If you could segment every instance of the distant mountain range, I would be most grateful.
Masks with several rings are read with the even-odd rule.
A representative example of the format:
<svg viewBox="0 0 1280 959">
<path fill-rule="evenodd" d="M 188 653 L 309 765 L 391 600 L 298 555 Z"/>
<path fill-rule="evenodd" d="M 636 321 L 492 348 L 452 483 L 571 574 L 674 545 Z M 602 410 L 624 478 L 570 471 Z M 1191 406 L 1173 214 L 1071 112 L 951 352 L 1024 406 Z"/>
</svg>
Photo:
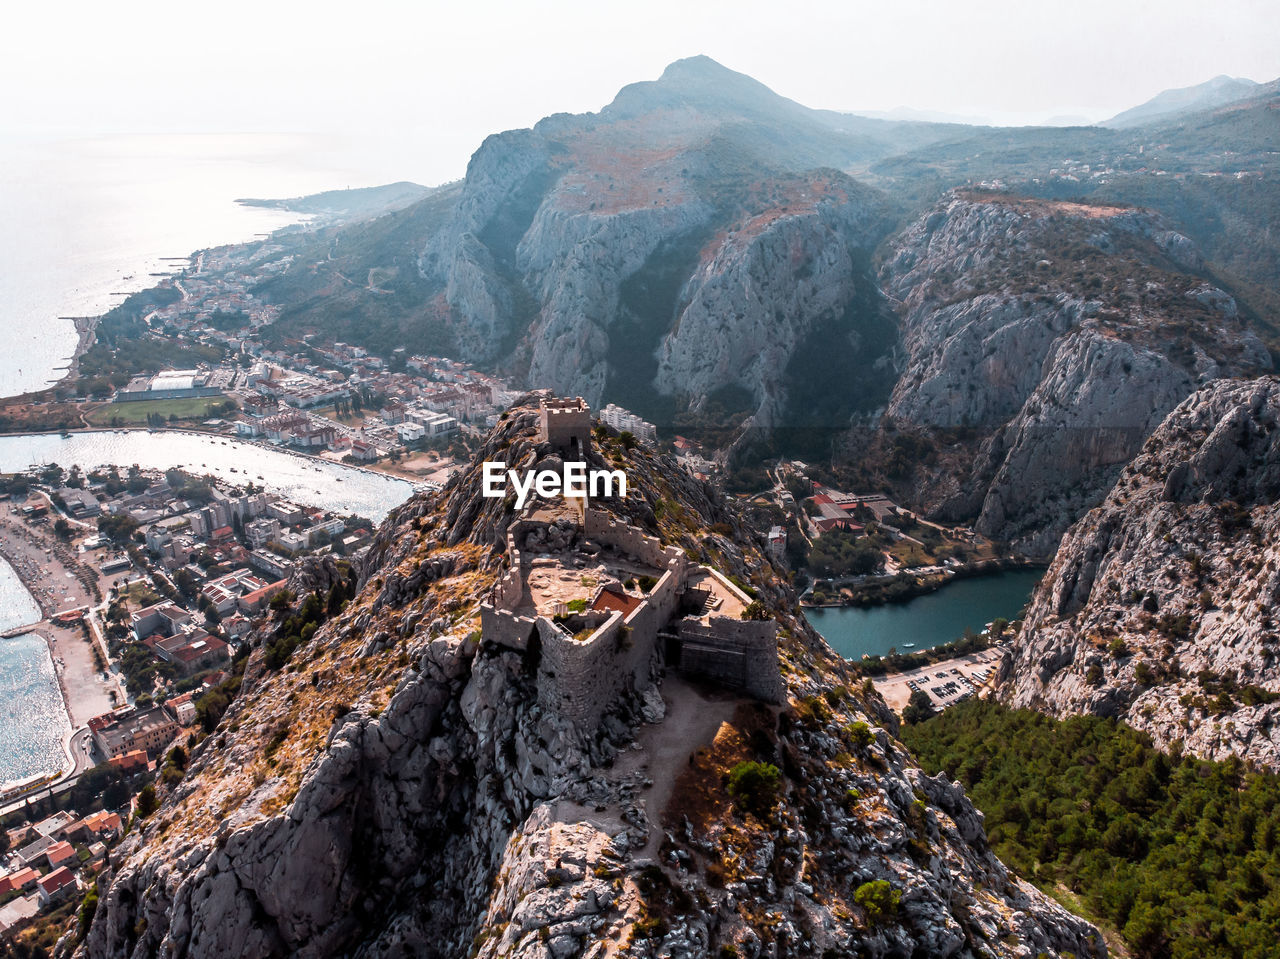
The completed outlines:
<svg viewBox="0 0 1280 959">
<path fill-rule="evenodd" d="M 1124 111 L 1099 125 L 1120 129 L 1132 127 L 1158 120 L 1167 120 L 1177 115 L 1210 109 L 1245 99 L 1256 94 L 1260 84 L 1245 78 L 1235 78 L 1222 75 L 1197 85 L 1166 90 L 1144 103 Z"/>
<path fill-rule="evenodd" d="M 466 177 L 389 213 L 292 237 L 298 253 L 287 271 L 263 281 L 257 292 L 283 308 L 267 335 L 283 339 L 313 332 L 389 354 L 395 348 L 452 355 L 504 373 L 516 383 L 625 405 L 666 429 L 704 434 L 746 459 L 779 449 L 868 470 L 908 501 L 1044 554 L 1071 520 L 1094 503 L 1163 415 L 1207 378 L 1265 372 L 1280 341 L 1280 245 L 1276 85 L 1256 85 L 1252 97 L 1132 127 L 986 127 L 870 118 L 807 108 L 703 56 L 672 63 L 657 80 L 628 85 L 600 113 L 550 116 L 531 128 L 490 135 L 473 155 Z M 889 428 L 923 431 L 938 458 L 892 456 Z M 382 293 L 340 280 L 377 269 Z"/>
</svg>

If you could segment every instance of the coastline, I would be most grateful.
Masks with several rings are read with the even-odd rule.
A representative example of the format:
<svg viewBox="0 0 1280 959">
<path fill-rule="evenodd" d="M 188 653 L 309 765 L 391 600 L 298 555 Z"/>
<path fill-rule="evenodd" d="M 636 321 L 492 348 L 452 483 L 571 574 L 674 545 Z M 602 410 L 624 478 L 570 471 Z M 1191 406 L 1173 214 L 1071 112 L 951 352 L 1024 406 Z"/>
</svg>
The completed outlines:
<svg viewBox="0 0 1280 959">
<path fill-rule="evenodd" d="M 51 388 L 65 381 L 79 378 L 79 361 L 96 342 L 96 328 L 101 318 L 100 316 L 84 316 L 82 317 L 69 317 L 74 324 L 78 339 L 76 347 L 69 359 L 69 365 L 61 377 L 50 383 Z"/>
<path fill-rule="evenodd" d="M 69 609 L 83 609 L 87 614 L 96 604 L 79 578 L 53 551 L 54 543 L 47 546 L 13 514 L 13 503 L 0 514 L 0 551 L 40 610 L 41 618 L 36 622 L 7 631 L 10 635 L 27 634 L 39 635 L 46 643 L 53 665 L 69 727 L 63 739 L 64 753 L 71 766 L 59 775 L 75 770 L 77 762 L 69 743 L 91 718 L 114 709 L 112 674 L 108 671 L 104 680 L 95 658 L 96 643 L 87 621 L 61 626 L 54 617 Z M 60 587 L 64 597 L 58 598 L 55 586 Z M 113 685 L 118 694 L 118 680 Z"/>
</svg>

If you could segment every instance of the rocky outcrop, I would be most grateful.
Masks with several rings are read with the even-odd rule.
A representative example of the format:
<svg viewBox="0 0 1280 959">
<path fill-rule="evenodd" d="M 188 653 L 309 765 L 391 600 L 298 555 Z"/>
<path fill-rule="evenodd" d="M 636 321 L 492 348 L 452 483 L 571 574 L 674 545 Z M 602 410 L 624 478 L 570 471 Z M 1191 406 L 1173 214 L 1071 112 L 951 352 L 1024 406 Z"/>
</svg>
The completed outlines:
<svg viewBox="0 0 1280 959">
<path fill-rule="evenodd" d="M 719 389 L 740 386 L 752 395 L 759 425 L 770 425 L 786 406 L 785 371 L 796 346 L 820 327 L 856 337 L 857 320 L 840 321 L 857 291 L 874 285 L 863 263 L 888 226 L 880 196 L 836 171 L 864 140 L 833 131 L 827 119 L 780 98 L 753 82 L 702 58 L 674 65 L 656 83 L 633 85 L 597 115 L 549 117 L 532 128 L 489 136 L 474 156 L 448 222 L 423 240 L 419 266 L 426 281 L 443 291 L 441 305 L 455 341 L 467 360 L 516 368 L 530 386 L 583 395 L 594 406 L 613 400 L 657 408 L 653 393 L 696 408 Z"/>
<path fill-rule="evenodd" d="M 1280 697 L 1279 636 L 1271 614 L 1280 592 L 1280 523 L 1272 506 L 1280 489 L 1280 443 L 1276 429 L 1280 408 L 1280 380 L 1269 377 L 1249 382 L 1220 381 L 1186 398 L 1160 425 L 1102 503 L 1071 528 L 1034 597 L 1014 649 L 1002 668 L 1001 695 L 1009 704 L 1040 708 L 1057 715 L 1088 713 L 1116 716 L 1149 733 L 1164 748 L 1181 741 L 1186 749 L 1218 760 L 1234 755 L 1280 770 L 1280 737 L 1274 732 Z"/>
<path fill-rule="evenodd" d="M 740 956 L 891 955 L 976 956 L 1105 955 L 1098 932 L 1008 873 L 987 847 L 980 818 L 956 784 L 924 776 L 892 735 L 893 725 L 873 691 L 850 689 L 841 662 L 804 623 L 791 592 L 718 496 L 663 457 L 607 439 L 592 462 L 620 461 L 633 480 L 628 498 L 596 504 L 748 585 L 777 619 L 789 705 L 780 710 L 651 672 L 652 684 L 622 692 L 588 729 L 539 704 L 539 648 L 512 649 L 493 643 L 477 627 L 478 605 L 500 573 L 511 503 L 481 496 L 478 463 L 441 493 L 415 498 L 390 517 L 357 565 L 363 590 L 272 671 L 261 648 L 250 659 L 241 692 L 214 731 L 195 746 L 182 782 L 161 788 L 162 806 L 130 831 L 100 878 L 100 905 L 79 953 L 84 956 L 331 955 L 511 956 L 708 955 L 732 946 Z M 533 436 L 537 413 L 525 407 L 509 414 L 478 456 L 529 467 L 552 456 Z M 775 792 L 730 794 L 726 773 L 744 759 L 770 763 L 781 771 Z M 292 614 L 280 610 L 259 637 L 266 648 L 291 627 Z"/>
<path fill-rule="evenodd" d="M 754 395 L 759 403 L 753 425 L 764 428 L 785 423 L 787 367 L 796 348 L 818 328 L 840 316 L 863 284 L 870 282 L 854 261 L 854 254 L 872 233 L 872 218 L 861 197 L 849 197 L 839 201 L 819 204 L 810 209 L 753 218 L 725 236 L 724 241 L 704 253 L 703 262 L 685 284 L 677 322 L 661 342 L 655 386 L 665 394 L 685 393 L 703 399 L 726 385 L 740 386 Z"/>
<path fill-rule="evenodd" d="M 929 504 L 942 516 L 970 519 L 984 536 L 1012 541 L 1031 555 L 1049 557 L 1069 523 L 1097 503 L 1163 416 L 1194 389 L 1214 379 L 1269 370 L 1271 358 L 1224 291 L 1187 272 L 1203 265 L 1192 243 L 1153 213 L 1131 209 L 1020 199 L 1000 194 L 962 193 L 949 197 L 898 236 L 880 278 L 902 317 L 906 363 L 888 405 L 887 420 L 898 428 L 931 431 L 943 439 L 959 436 L 973 451 L 968 478 Z"/>
</svg>

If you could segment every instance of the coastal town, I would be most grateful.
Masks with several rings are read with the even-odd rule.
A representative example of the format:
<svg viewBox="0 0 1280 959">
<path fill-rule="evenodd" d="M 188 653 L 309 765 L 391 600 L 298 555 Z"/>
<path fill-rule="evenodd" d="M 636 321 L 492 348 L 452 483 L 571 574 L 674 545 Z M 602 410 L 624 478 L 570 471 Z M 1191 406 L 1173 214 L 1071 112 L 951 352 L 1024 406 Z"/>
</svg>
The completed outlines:
<svg viewBox="0 0 1280 959">
<path fill-rule="evenodd" d="M 222 685 L 236 680 L 247 651 L 246 641 L 284 590 L 297 562 L 310 555 L 346 556 L 362 547 L 373 525 L 368 520 L 303 506 L 253 486 L 237 487 L 179 471 L 95 470 L 88 473 L 50 466 L 4 478 L 0 501 L 0 551 L 39 604 L 38 621 L 13 627 L 5 635 L 34 634 L 47 641 L 69 722 L 54 769 L 4 787 L 0 802 L 9 840 L 0 851 L 0 929 L 47 908 L 54 908 L 102 864 L 104 847 L 146 800 L 147 785 L 157 774 L 184 762 L 186 752 L 206 729 L 208 704 L 218 702 Z"/>
</svg>

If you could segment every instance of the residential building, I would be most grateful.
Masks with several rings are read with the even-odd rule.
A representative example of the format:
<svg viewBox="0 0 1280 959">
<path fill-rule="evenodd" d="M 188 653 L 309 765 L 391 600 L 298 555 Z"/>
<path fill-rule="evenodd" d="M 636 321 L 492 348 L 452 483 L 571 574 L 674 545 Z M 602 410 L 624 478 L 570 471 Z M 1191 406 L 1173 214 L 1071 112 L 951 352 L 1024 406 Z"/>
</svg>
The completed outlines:
<svg viewBox="0 0 1280 959">
<path fill-rule="evenodd" d="M 275 518 L 285 525 L 292 525 L 305 521 L 306 513 L 302 507 L 287 500 L 281 499 L 270 503 L 267 507 L 267 514 Z"/>
<path fill-rule="evenodd" d="M 237 608 L 241 597 L 261 590 L 269 585 L 247 568 L 242 568 L 205 584 L 201 592 L 214 607 L 220 616 L 227 615 Z"/>
<path fill-rule="evenodd" d="M 65 841 L 58 841 L 45 850 L 45 856 L 51 869 L 55 870 L 64 865 L 74 862 L 77 858 L 76 852 L 72 845 Z"/>
<path fill-rule="evenodd" d="M 397 425 L 396 430 L 401 442 L 407 444 L 421 440 L 425 435 L 425 429 L 420 423 L 412 422 L 403 422 Z"/>
<path fill-rule="evenodd" d="M 183 726 L 190 726 L 196 719 L 196 709 L 194 700 L 196 695 L 195 691 L 189 691 L 166 701 L 165 705 L 174 716 L 177 722 Z"/>
<path fill-rule="evenodd" d="M 147 770 L 150 764 L 146 750 L 134 749 L 109 759 L 110 765 L 127 774 Z"/>
<path fill-rule="evenodd" d="M 153 646 L 153 650 L 160 659 L 175 664 L 184 676 L 229 664 L 231 656 L 228 644 L 201 629 L 160 640 Z"/>
<path fill-rule="evenodd" d="M 654 425 L 625 409 L 613 404 L 607 404 L 600 412 L 599 416 L 600 420 L 616 430 L 630 432 L 640 440 L 652 444 L 657 443 L 657 431 Z"/>
<path fill-rule="evenodd" d="M 155 756 L 177 735 L 178 727 L 164 708 L 158 706 L 139 712 L 136 707 L 128 706 L 90 720 L 89 724 L 95 743 L 102 754 L 111 759 L 139 749 Z"/>
<path fill-rule="evenodd" d="M 56 839 L 46 836 L 42 836 L 37 839 L 18 849 L 14 854 L 22 865 L 31 865 L 43 859 L 46 851 L 57 843 Z"/>
<path fill-rule="evenodd" d="M 273 540 L 279 535 L 280 529 L 279 521 L 273 518 L 262 518 L 250 522 L 244 526 L 245 535 L 253 549 L 261 548 Z"/>
<path fill-rule="evenodd" d="M 73 517 L 81 519 L 97 516 L 101 513 L 101 505 L 95 496 L 86 489 L 62 488 L 57 493 Z"/>
<path fill-rule="evenodd" d="M 785 555 L 787 544 L 787 533 L 784 527 L 774 525 L 769 531 L 767 540 L 769 553 L 773 558 L 781 560 Z"/>
<path fill-rule="evenodd" d="M 132 631 L 135 638 L 140 641 L 158 633 L 166 637 L 170 637 L 194 621 L 193 615 L 188 611 L 179 607 L 170 600 L 138 610 L 130 615 Z"/>
<path fill-rule="evenodd" d="M 0 896 L 4 896 L 15 890 L 23 890 L 35 885 L 39 878 L 39 874 L 33 869 L 29 867 L 24 867 L 0 877 Z"/>
<path fill-rule="evenodd" d="M 250 563 L 256 569 L 276 579 L 286 579 L 291 573 L 294 567 L 293 562 L 263 549 L 255 549 L 250 556 Z"/>
<path fill-rule="evenodd" d="M 68 868 L 64 866 L 50 873 L 37 881 L 38 893 L 42 905 L 59 900 L 68 894 L 68 889 L 72 892 L 78 889 L 78 882 L 74 873 Z"/>
<path fill-rule="evenodd" d="M 74 817 L 65 811 L 59 810 L 48 817 L 35 823 L 31 828 L 35 834 L 56 839 L 64 838 L 67 831 L 75 822 Z"/>
</svg>

